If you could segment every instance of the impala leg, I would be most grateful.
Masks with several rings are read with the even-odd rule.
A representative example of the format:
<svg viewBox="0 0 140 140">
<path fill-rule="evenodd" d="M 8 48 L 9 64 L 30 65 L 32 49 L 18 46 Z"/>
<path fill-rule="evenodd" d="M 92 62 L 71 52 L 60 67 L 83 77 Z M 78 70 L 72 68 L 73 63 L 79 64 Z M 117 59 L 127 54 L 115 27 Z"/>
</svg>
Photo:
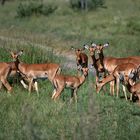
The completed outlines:
<svg viewBox="0 0 140 140">
<path fill-rule="evenodd" d="M 24 80 L 20 80 L 20 82 L 26 90 L 27 88 L 28 90 L 28 86 L 29 85 L 25 84 Z"/>
<path fill-rule="evenodd" d="M 117 94 L 117 99 L 119 96 L 119 89 L 120 79 L 118 77 L 116 80 L 116 84 L 117 92 L 116 90 Z"/>
<path fill-rule="evenodd" d="M 54 89 L 52 97 L 53 100 L 56 93 L 56 89 Z"/>
<path fill-rule="evenodd" d="M 98 76 L 94 77 L 97 79 L 95 79 L 97 84 L 98 80 Z"/>
<path fill-rule="evenodd" d="M 113 97 L 115 92 L 114 88 L 115 84 L 115 80 L 114 80 L 110 82 L 110 95 L 113 95 Z"/>
<path fill-rule="evenodd" d="M 2 87 L 2 82 L 0 80 L 0 90 Z"/>
<path fill-rule="evenodd" d="M 71 89 L 71 94 L 70 105 L 72 103 L 74 95 L 74 89 Z"/>
<path fill-rule="evenodd" d="M 77 104 L 77 88 L 75 89 L 71 89 L 71 96 L 70 103 L 72 103 L 73 99 L 74 99 Z"/>
<path fill-rule="evenodd" d="M 95 78 L 96 86 L 95 84 L 96 92 L 96 93 L 100 93 L 98 92 L 102 89 L 99 87 L 98 86 L 100 85 L 98 81 L 98 78 L 97 74 Z"/>
<path fill-rule="evenodd" d="M 29 95 L 31 92 L 33 82 L 33 78 L 31 78 L 29 84 Z"/>
<path fill-rule="evenodd" d="M 34 83 L 34 86 L 37 93 L 38 98 L 39 96 L 38 84 L 36 80 Z"/>
<path fill-rule="evenodd" d="M 138 104 L 139 106 L 140 104 L 140 93 L 137 94 L 137 95 L 139 99 Z"/>
<path fill-rule="evenodd" d="M 74 97 L 76 104 L 77 102 L 77 89 L 78 88 L 74 89 Z"/>
<path fill-rule="evenodd" d="M 132 101 L 133 94 L 131 92 L 130 95 L 130 101 Z"/>
<path fill-rule="evenodd" d="M 125 98 L 127 102 L 127 97 L 126 88 L 123 84 L 122 86 L 125 97 Z"/>
<path fill-rule="evenodd" d="M 62 89 L 57 90 L 55 94 L 53 99 L 55 100 L 59 97 L 62 92 L 64 88 L 60 88 Z"/>
<path fill-rule="evenodd" d="M 98 83 L 97 81 L 96 86 L 96 93 L 99 93 L 102 88 L 102 83 Z"/>
<path fill-rule="evenodd" d="M 1 79 L 2 84 L 5 86 L 9 93 L 10 92 L 12 91 L 12 88 L 8 82 L 3 76 Z"/>
</svg>

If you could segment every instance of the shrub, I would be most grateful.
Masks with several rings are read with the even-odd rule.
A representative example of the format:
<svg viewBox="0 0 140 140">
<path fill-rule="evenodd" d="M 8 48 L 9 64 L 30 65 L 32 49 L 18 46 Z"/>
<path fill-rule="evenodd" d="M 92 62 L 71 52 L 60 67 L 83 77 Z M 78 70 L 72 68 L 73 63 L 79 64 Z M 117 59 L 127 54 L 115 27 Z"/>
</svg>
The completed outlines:
<svg viewBox="0 0 140 140">
<path fill-rule="evenodd" d="M 72 9 L 76 9 L 89 10 L 94 9 L 94 10 L 98 8 L 99 7 L 103 7 L 104 5 L 104 0 L 70 0 L 70 5 Z"/>
<path fill-rule="evenodd" d="M 57 6 L 54 6 L 50 4 L 46 5 L 45 6 L 42 2 L 38 2 L 34 1 L 36 2 L 28 1 L 30 2 L 22 3 L 24 2 L 19 3 L 17 10 L 17 16 L 22 18 L 24 17 L 28 17 L 34 15 L 44 15 L 46 16 L 54 12 L 57 8 Z"/>
</svg>

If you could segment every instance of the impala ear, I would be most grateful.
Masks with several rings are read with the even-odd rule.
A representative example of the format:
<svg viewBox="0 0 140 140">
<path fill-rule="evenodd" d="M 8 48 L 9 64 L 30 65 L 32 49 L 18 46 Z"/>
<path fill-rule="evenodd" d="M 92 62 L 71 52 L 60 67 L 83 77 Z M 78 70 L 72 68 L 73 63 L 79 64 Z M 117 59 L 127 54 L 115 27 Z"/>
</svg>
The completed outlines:
<svg viewBox="0 0 140 140">
<path fill-rule="evenodd" d="M 89 49 L 89 46 L 84 44 L 83 47 L 85 49 Z"/>
<path fill-rule="evenodd" d="M 108 42 L 104 44 L 103 47 L 105 48 L 109 47 L 109 43 Z"/>
<path fill-rule="evenodd" d="M 131 79 L 134 77 L 134 73 L 130 73 L 129 76 L 130 80 Z"/>
<path fill-rule="evenodd" d="M 71 50 L 75 50 L 73 51 L 77 50 L 72 46 L 71 45 Z"/>
<path fill-rule="evenodd" d="M 11 51 L 10 53 L 13 58 L 14 54 L 14 53 Z"/>
<path fill-rule="evenodd" d="M 18 52 L 17 55 L 20 56 L 23 54 L 23 50 L 22 50 Z"/>
<path fill-rule="evenodd" d="M 91 43 L 92 48 L 93 47 L 94 47 L 98 46 L 94 43 Z"/>
<path fill-rule="evenodd" d="M 124 75 L 121 73 L 119 73 L 119 77 L 120 81 L 124 81 Z"/>
<path fill-rule="evenodd" d="M 134 70 L 132 70 L 129 75 L 128 77 L 131 79 L 134 77 L 136 71 Z"/>
</svg>

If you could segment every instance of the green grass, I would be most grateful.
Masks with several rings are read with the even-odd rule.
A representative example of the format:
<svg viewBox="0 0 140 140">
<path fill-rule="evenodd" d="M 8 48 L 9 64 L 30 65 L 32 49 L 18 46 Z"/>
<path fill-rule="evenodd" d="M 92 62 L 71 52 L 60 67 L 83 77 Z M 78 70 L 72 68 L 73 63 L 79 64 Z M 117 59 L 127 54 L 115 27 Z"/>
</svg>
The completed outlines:
<svg viewBox="0 0 140 140">
<path fill-rule="evenodd" d="M 140 41 L 140 33 L 139 0 L 131 1 L 132 0 L 122 1 L 123 0 L 114 1 L 106 0 L 106 4 L 107 8 L 100 8 L 95 11 L 83 12 L 76 12 L 71 9 L 67 1 L 61 0 L 54 1 L 50 0 L 49 2 L 55 2 L 58 7 L 54 14 L 47 16 L 33 16 L 29 18 L 25 18 L 21 19 L 16 17 L 16 9 L 19 2 L 18 0 L 14 0 L 14 2 L 7 2 L 4 7 L 0 6 L 0 61 L 12 62 L 9 51 L 25 50 L 20 60 L 27 63 L 37 63 L 50 62 L 59 63 L 62 67 L 62 74 L 76 75 L 77 71 L 63 66 L 73 62 L 73 61 L 68 61 L 67 55 L 69 54 L 74 57 L 72 51 L 70 51 L 71 46 L 80 47 L 86 43 L 90 44 L 91 41 L 98 43 L 103 43 L 108 41 L 110 43 L 110 47 L 104 50 L 106 56 L 126 57 L 132 55 L 139 55 L 140 51 L 139 43 Z M 9 80 L 13 87 L 13 92 L 10 97 L 4 88 L 0 92 L 0 139 L 14 140 L 25 139 L 49 140 L 60 139 L 77 139 L 118 140 L 140 139 L 139 129 L 140 129 L 140 107 L 135 103 L 126 102 L 124 98 L 117 99 L 109 95 L 109 90 L 107 86 L 106 94 L 101 93 L 97 95 L 95 91 L 94 84 L 95 79 L 91 71 L 86 81 L 78 91 L 78 103 L 69 105 L 70 93 L 70 89 L 65 89 L 57 102 L 52 101 L 51 98 L 53 87 L 49 81 L 39 81 L 39 98 L 34 90 L 30 96 L 29 96 L 27 91 L 18 83 L 12 83 L 13 81 L 11 77 Z M 44 0 L 44 4 L 49 1 Z M 123 96 L 121 92 L 120 97 Z"/>
</svg>

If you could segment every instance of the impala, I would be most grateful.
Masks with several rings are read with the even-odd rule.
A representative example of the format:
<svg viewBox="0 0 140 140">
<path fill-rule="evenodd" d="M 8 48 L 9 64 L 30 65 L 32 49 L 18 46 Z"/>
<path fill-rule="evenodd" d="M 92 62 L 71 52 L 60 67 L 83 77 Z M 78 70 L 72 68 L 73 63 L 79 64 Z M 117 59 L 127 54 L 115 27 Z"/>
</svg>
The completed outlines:
<svg viewBox="0 0 140 140">
<path fill-rule="evenodd" d="M 88 75 L 88 68 L 82 68 L 82 75 L 80 76 L 73 76 L 63 75 L 59 75 L 57 74 L 53 80 L 54 89 L 52 97 L 53 100 L 54 98 L 54 100 L 58 98 L 61 94 L 65 87 L 70 88 L 71 88 L 71 102 L 74 97 L 76 102 L 77 102 L 77 91 L 79 87 L 83 84 L 85 80 L 87 75 Z"/>
<path fill-rule="evenodd" d="M 16 53 L 10 52 L 12 59 L 13 57 L 13 62 L 7 62 L 11 67 L 11 71 L 9 76 L 14 76 L 18 73 L 18 69 L 17 66 L 19 62 L 19 59 L 15 59 L 18 57 Z M 25 89 L 28 89 L 28 85 L 24 83 L 26 82 L 24 81 L 27 81 L 27 79 L 23 78 L 25 79 L 22 78 L 20 74 L 17 75 L 20 76 L 20 81 L 22 85 Z"/>
<path fill-rule="evenodd" d="M 75 50 L 76 57 L 76 61 L 78 73 L 79 76 L 79 72 L 81 71 L 81 68 L 87 68 L 88 66 L 88 56 L 82 51 L 85 49 L 77 49 L 73 48 L 71 49 Z"/>
<path fill-rule="evenodd" d="M 124 58 L 107 57 L 104 57 L 103 50 L 103 49 L 108 47 L 109 45 L 109 43 L 107 43 L 103 45 L 96 45 L 96 48 L 97 52 L 99 55 L 100 62 L 102 66 L 104 69 L 105 72 L 106 70 L 108 74 L 112 74 L 112 73 L 117 66 L 118 65 L 125 63 L 133 63 L 137 65 L 139 65 L 140 63 L 140 56 L 132 56 Z M 110 84 L 110 93 L 114 95 L 114 87 L 115 81 L 112 81 Z M 102 69 L 101 73 L 103 71 Z"/>
<path fill-rule="evenodd" d="M 138 96 L 139 100 L 138 104 L 139 103 L 140 106 L 140 81 L 138 82 L 132 86 L 131 86 L 129 90 L 130 90 L 130 91 L 134 96 L 136 94 Z"/>
<path fill-rule="evenodd" d="M 10 92 L 12 91 L 12 87 L 11 86 L 7 80 L 8 77 L 12 69 L 11 65 L 7 63 L 1 62 L 0 65 L 0 90 L 2 88 L 2 84 L 5 86 L 9 93 Z"/>
<path fill-rule="evenodd" d="M 16 53 L 11 52 L 11 54 L 17 61 L 15 62 L 19 62 L 15 65 L 17 65 L 17 68 L 22 77 L 28 80 L 29 84 L 29 94 L 31 91 L 32 86 L 34 83 L 35 89 L 36 91 L 39 96 L 38 91 L 38 85 L 36 80 L 39 79 L 49 79 L 52 83 L 54 76 L 55 78 L 56 73 L 60 73 L 61 69 L 59 65 L 54 63 L 50 63 L 34 64 L 30 64 L 24 63 L 19 61 L 18 57 L 22 55 L 23 51 L 22 49 L 20 52 L 19 50 L 19 52 L 15 54 Z"/>
<path fill-rule="evenodd" d="M 101 82 L 97 84 L 97 92 L 99 92 L 104 85 L 111 81 L 115 81 L 116 79 L 116 85 L 117 89 L 116 94 L 117 92 L 117 96 L 118 98 L 119 90 L 119 85 L 121 81 L 123 85 L 123 91 L 125 95 L 125 99 L 127 100 L 126 90 L 125 85 L 128 86 L 130 85 L 131 86 L 135 84 L 136 80 L 137 77 L 138 79 L 138 66 L 132 63 L 123 63 L 125 64 L 121 64 L 116 67 L 112 74 L 109 75 L 104 78 L 103 78 Z M 132 99 L 132 95 L 131 98 L 129 99 Z"/>
<path fill-rule="evenodd" d="M 103 65 L 101 65 L 100 59 L 95 57 L 96 45 L 97 44 L 92 43 L 91 46 L 85 45 L 84 44 L 84 48 L 85 48 L 89 51 L 92 64 L 91 62 L 91 64 L 94 68 L 96 72 L 96 78 L 95 76 L 96 80 L 96 84 L 100 79 L 100 75 L 99 71 L 103 70 Z"/>
<path fill-rule="evenodd" d="M 19 63 L 16 61 L 12 62 L 1 62 L 0 65 L 0 79 L 1 81 L 0 86 L 0 90 L 2 88 L 2 84 L 5 86 L 9 93 L 10 92 L 12 91 L 12 88 L 8 82 L 7 79 L 9 76 L 15 76 L 17 74 L 17 70 L 16 63 Z M 27 88 L 28 87 L 22 79 L 20 81 L 24 88 Z"/>
</svg>

